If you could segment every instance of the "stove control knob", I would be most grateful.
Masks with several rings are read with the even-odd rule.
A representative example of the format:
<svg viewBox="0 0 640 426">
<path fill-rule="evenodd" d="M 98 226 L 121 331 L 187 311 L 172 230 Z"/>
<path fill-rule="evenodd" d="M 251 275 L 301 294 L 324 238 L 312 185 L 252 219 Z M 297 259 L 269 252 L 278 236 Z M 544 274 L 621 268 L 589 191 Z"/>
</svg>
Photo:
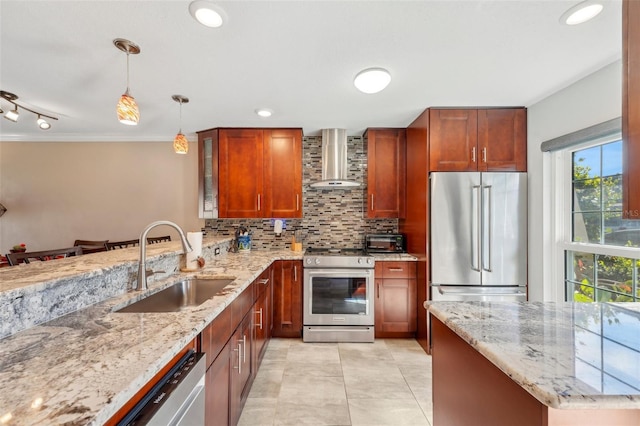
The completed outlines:
<svg viewBox="0 0 640 426">
<path fill-rule="evenodd" d="M 358 258 L 357 262 L 359 263 L 357 264 L 362 264 L 363 260 L 362 258 Z"/>
<path fill-rule="evenodd" d="M 320 264 L 320 260 L 319 258 L 315 258 L 315 264 L 318 265 Z"/>
<path fill-rule="evenodd" d="M 367 259 L 367 264 L 372 264 L 373 262 L 374 261 L 370 258 Z"/>
<path fill-rule="evenodd" d="M 307 264 L 311 264 L 312 263 L 312 259 L 311 258 L 307 258 L 306 261 Z"/>
</svg>

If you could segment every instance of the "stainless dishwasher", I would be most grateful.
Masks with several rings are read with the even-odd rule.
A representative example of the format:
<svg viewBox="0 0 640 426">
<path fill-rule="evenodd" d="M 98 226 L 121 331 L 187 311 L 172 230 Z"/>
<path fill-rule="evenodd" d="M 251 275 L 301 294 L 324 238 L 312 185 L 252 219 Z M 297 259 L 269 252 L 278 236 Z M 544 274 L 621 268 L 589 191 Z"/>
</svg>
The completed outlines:
<svg viewBox="0 0 640 426">
<path fill-rule="evenodd" d="M 185 426 L 204 425 L 205 421 L 205 383 L 206 357 L 204 353 L 196 353 L 191 349 L 180 360 L 142 399 L 118 424 L 134 426 L 141 425 Z"/>
</svg>

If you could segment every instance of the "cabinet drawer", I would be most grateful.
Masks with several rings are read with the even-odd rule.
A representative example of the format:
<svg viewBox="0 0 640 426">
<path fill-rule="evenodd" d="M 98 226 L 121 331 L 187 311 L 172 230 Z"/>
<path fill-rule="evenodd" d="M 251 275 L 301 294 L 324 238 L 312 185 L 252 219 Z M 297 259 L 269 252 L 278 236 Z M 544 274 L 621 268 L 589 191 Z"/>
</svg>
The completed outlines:
<svg viewBox="0 0 640 426">
<path fill-rule="evenodd" d="M 271 283 L 272 278 L 271 273 L 271 265 L 254 281 L 255 292 L 254 290 L 255 299 L 254 301 L 258 300 Z"/>
<path fill-rule="evenodd" d="M 232 330 L 238 326 L 253 304 L 254 302 L 254 282 L 249 285 L 232 303 L 230 307 L 231 309 L 231 320 Z"/>
<path fill-rule="evenodd" d="M 416 269 L 415 262 L 397 261 L 383 261 L 379 262 L 376 262 L 376 270 L 375 268 L 376 278 L 415 278 L 416 274 Z"/>
</svg>

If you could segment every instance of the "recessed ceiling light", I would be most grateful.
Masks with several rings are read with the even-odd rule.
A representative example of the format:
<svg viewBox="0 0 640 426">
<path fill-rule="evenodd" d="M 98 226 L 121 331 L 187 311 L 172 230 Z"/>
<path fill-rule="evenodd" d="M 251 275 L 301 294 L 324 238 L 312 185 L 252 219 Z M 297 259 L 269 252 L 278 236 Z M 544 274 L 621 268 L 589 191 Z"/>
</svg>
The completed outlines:
<svg viewBox="0 0 640 426">
<path fill-rule="evenodd" d="M 223 25 L 226 16 L 223 10 L 219 7 L 211 2 L 203 0 L 198 0 L 190 3 L 189 8 L 190 14 L 200 23 L 208 27 L 217 28 Z"/>
<path fill-rule="evenodd" d="M 258 116 L 266 118 L 266 117 L 270 117 L 273 113 L 273 111 L 269 109 L 263 108 L 259 108 L 261 109 L 256 109 L 255 112 Z"/>
<path fill-rule="evenodd" d="M 380 92 L 390 83 L 391 77 L 388 71 L 382 68 L 370 68 L 362 71 L 357 74 L 354 80 L 354 85 L 362 92 L 369 94 Z"/>
<path fill-rule="evenodd" d="M 599 14 L 603 10 L 603 6 L 598 0 L 587 0 L 576 5 L 567 10 L 560 18 L 560 22 L 567 25 L 577 25 L 589 21 Z"/>
</svg>

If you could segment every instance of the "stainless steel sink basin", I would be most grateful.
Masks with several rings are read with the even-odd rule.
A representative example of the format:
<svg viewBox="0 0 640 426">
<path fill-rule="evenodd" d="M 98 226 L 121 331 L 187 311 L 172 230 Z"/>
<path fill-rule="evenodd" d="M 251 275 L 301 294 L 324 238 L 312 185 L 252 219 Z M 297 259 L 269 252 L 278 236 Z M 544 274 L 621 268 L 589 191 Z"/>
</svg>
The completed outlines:
<svg viewBox="0 0 640 426">
<path fill-rule="evenodd" d="M 215 279 L 195 278 L 191 278 L 179 282 L 167 288 L 129 305 L 115 311 L 115 312 L 126 313 L 172 312 L 177 312 L 187 307 L 197 306 L 219 293 L 229 284 L 235 280 L 231 278 Z"/>
</svg>

